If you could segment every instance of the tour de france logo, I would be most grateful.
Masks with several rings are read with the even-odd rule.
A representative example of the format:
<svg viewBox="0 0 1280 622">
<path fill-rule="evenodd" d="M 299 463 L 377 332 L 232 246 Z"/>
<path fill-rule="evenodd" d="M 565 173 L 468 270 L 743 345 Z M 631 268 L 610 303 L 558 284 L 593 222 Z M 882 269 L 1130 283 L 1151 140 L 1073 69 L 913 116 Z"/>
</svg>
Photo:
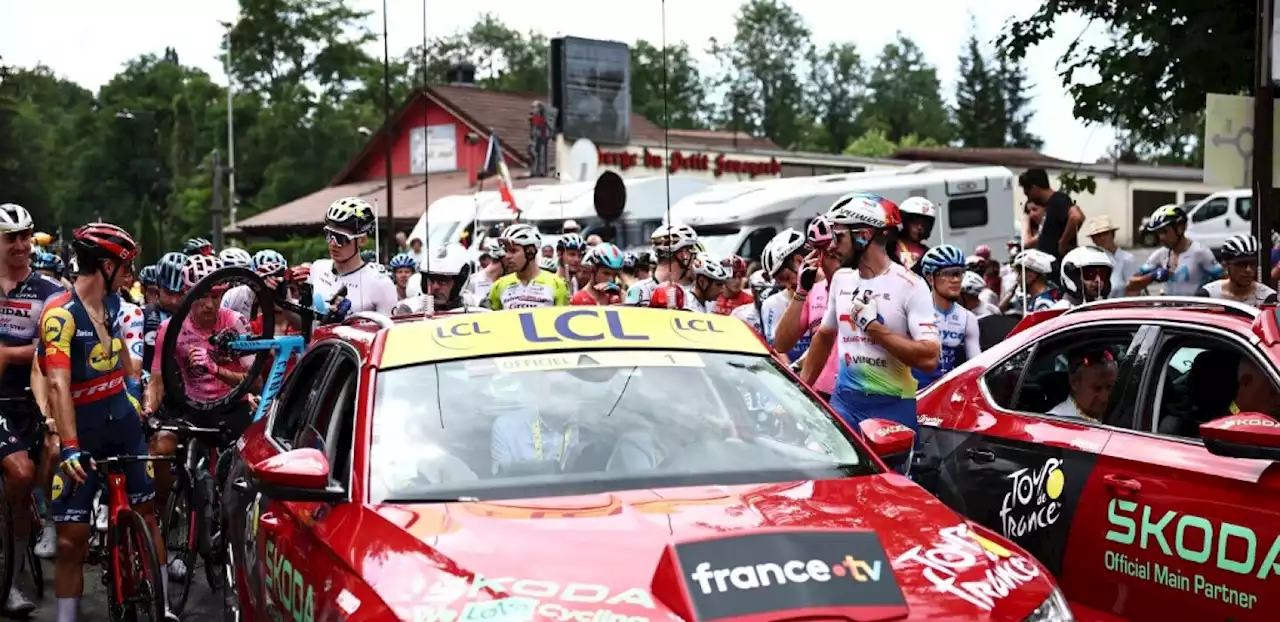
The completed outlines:
<svg viewBox="0 0 1280 622">
<path fill-rule="evenodd" d="M 1000 521 L 1003 535 L 1010 538 L 1027 536 L 1056 524 L 1061 516 L 1063 508 L 1063 494 L 1066 483 L 1062 459 L 1050 458 L 1037 467 L 1019 469 L 1007 476 L 1011 486 L 1003 499 L 1000 512 Z"/>
</svg>

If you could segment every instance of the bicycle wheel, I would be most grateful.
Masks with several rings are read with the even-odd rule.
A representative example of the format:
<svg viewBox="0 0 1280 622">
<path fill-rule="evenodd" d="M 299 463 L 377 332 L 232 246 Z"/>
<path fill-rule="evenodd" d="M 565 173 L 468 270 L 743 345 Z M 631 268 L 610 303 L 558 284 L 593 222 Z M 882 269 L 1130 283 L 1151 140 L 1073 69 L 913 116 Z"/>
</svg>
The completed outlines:
<svg viewBox="0 0 1280 622">
<path fill-rule="evenodd" d="M 130 622 L 149 619 L 153 622 L 164 622 L 166 607 L 161 569 L 151 533 L 142 517 L 133 510 L 126 509 L 119 512 L 112 534 L 112 543 L 108 550 L 114 550 L 117 554 L 114 558 L 112 575 L 115 585 L 108 586 L 112 618 Z"/>
<path fill-rule="evenodd" d="M 256 300 L 273 302 L 261 305 L 262 332 L 252 337 L 259 339 L 269 339 L 274 338 L 276 293 L 251 269 L 237 266 L 228 266 L 215 271 L 202 280 L 185 295 L 181 303 L 170 318 L 169 327 L 181 327 L 186 320 L 194 303 L 209 295 L 216 287 L 244 285 L 249 287 Z M 249 391 L 255 379 L 260 377 L 270 358 L 270 351 L 260 351 L 245 355 L 253 357 L 253 362 L 241 383 L 222 398 L 206 402 L 193 400 L 186 389 L 181 365 L 162 365 L 162 377 L 166 396 L 185 408 L 204 413 L 225 411 L 237 404 Z M 177 361 L 177 342 L 181 330 L 167 330 L 159 354 L 164 360 Z"/>
<path fill-rule="evenodd" d="M 0 478 L 0 596 L 7 596 L 14 580 L 14 568 L 16 564 L 17 557 L 14 551 L 14 547 L 12 511 L 7 501 L 7 493 L 2 476 Z"/>
<path fill-rule="evenodd" d="M 169 560 L 177 559 L 181 561 L 186 570 L 185 576 L 175 584 L 171 579 L 168 594 L 169 607 L 175 613 L 180 614 L 184 609 L 189 596 L 194 574 L 194 566 L 199 538 L 200 523 L 197 513 L 197 505 L 193 489 L 186 474 L 181 474 L 178 479 L 167 501 L 164 517 L 163 530 Z"/>
<path fill-rule="evenodd" d="M 31 573 L 31 577 L 34 584 L 36 600 L 42 601 L 44 596 L 44 578 L 42 560 L 35 554 L 35 542 L 33 538 L 29 543 L 27 549 L 27 563 Z"/>
</svg>

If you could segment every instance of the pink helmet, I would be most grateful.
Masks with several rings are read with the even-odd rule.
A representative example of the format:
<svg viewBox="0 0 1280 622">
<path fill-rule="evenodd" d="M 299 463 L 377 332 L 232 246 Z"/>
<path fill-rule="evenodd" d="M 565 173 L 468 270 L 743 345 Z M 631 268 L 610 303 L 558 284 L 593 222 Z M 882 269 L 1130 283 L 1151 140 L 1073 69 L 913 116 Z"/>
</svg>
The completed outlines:
<svg viewBox="0 0 1280 622">
<path fill-rule="evenodd" d="M 823 215 L 819 215 L 812 220 L 807 228 L 807 240 L 811 247 L 818 249 L 823 249 L 830 245 L 833 237 L 830 221 Z"/>
<path fill-rule="evenodd" d="M 985 259 L 990 259 L 992 252 L 989 246 L 984 244 L 976 246 L 974 254 Z"/>
<path fill-rule="evenodd" d="M 182 269 L 182 275 L 184 291 L 188 291 L 205 278 L 223 266 L 218 257 L 210 255 L 201 255 L 197 254 L 188 257 Z"/>
</svg>

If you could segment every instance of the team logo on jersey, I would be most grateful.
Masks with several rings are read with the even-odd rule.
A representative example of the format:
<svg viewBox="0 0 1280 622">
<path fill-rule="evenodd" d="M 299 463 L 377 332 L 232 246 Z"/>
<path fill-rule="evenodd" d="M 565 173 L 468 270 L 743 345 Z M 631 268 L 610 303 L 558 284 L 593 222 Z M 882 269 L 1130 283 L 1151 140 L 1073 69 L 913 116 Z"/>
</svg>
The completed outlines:
<svg viewBox="0 0 1280 622">
<path fill-rule="evenodd" d="M 65 484 L 61 475 L 55 473 L 53 477 L 51 491 L 51 499 L 56 500 L 60 498 L 65 488 Z"/>
<path fill-rule="evenodd" d="M 149 461 L 144 464 L 146 464 L 146 474 L 148 478 L 153 479 L 155 478 L 154 463 Z"/>
<path fill-rule="evenodd" d="M 111 351 L 109 355 L 101 343 L 96 344 L 91 350 L 89 356 L 89 364 L 95 371 L 104 372 L 108 372 L 114 370 L 119 363 L 118 354 L 120 343 L 119 339 L 113 339 Z"/>
<path fill-rule="evenodd" d="M 44 322 L 42 329 L 43 341 L 47 343 L 57 343 L 61 338 L 66 325 L 65 318 L 54 316 L 49 316 Z"/>
</svg>

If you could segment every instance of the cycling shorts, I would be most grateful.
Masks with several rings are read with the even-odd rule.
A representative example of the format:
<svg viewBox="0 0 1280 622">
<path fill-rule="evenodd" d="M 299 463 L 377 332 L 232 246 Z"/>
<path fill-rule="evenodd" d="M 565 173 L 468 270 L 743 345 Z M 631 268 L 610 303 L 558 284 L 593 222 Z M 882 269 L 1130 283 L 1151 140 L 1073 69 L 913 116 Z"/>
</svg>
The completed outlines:
<svg viewBox="0 0 1280 622">
<path fill-rule="evenodd" d="M 82 450 L 94 458 L 106 458 L 124 455 L 147 455 L 148 451 L 142 423 L 137 416 L 109 421 L 95 429 L 80 428 L 78 432 Z M 83 485 L 74 485 L 62 472 L 55 472 L 51 493 L 52 499 L 52 513 L 56 523 L 88 523 L 91 517 L 93 500 L 96 493 L 103 484 L 99 473 L 85 465 L 87 479 Z M 154 462 L 130 462 L 125 469 L 127 495 L 132 506 L 152 501 L 155 497 Z"/>
<path fill-rule="evenodd" d="M 37 421 L 44 418 L 32 401 L 13 401 L 4 404 L 0 411 L 0 461 L 19 451 L 27 451 L 34 461 L 40 458 L 39 452 L 43 449 L 43 439 L 36 438 Z"/>
<path fill-rule="evenodd" d="M 916 402 L 914 398 L 906 399 L 892 395 L 884 395 L 868 394 L 838 385 L 831 397 L 830 404 L 835 411 L 857 434 L 861 434 L 859 425 L 862 421 L 870 419 L 881 419 L 904 425 L 916 433 L 917 445 L 919 441 L 919 429 L 916 412 Z"/>
</svg>

